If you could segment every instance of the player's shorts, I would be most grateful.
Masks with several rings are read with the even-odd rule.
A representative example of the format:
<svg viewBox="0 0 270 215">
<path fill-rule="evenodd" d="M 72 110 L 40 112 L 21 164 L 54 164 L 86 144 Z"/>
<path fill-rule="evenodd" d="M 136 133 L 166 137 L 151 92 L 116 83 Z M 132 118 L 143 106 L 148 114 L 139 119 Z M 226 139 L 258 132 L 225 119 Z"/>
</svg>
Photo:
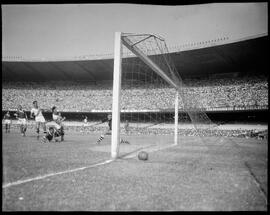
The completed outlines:
<svg viewBox="0 0 270 215">
<path fill-rule="evenodd" d="M 4 119 L 4 124 L 11 124 L 11 120 L 6 119 L 5 121 Z"/>
<path fill-rule="evenodd" d="M 45 123 L 45 118 L 42 116 L 37 116 L 36 118 L 35 116 L 35 121 L 38 122 Z"/>
<path fill-rule="evenodd" d="M 50 142 L 53 138 L 53 134 L 52 133 L 48 133 L 46 136 L 46 137 Z"/>
<path fill-rule="evenodd" d="M 25 118 L 18 118 L 18 122 L 16 122 L 20 125 L 26 125 L 27 123 Z"/>
<path fill-rule="evenodd" d="M 84 123 L 83 126 L 84 127 L 88 126 L 88 124 L 86 123 Z"/>
<path fill-rule="evenodd" d="M 53 121 L 49 122 L 46 124 L 47 129 L 48 128 L 51 127 L 55 127 L 58 131 L 61 127 L 61 126 L 55 122 Z"/>
</svg>

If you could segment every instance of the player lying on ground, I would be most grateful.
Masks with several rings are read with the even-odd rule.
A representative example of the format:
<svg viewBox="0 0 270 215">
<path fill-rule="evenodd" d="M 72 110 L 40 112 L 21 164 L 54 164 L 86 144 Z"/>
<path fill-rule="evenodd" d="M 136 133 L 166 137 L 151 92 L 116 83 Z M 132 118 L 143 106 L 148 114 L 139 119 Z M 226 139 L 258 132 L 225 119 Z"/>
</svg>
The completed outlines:
<svg viewBox="0 0 270 215">
<path fill-rule="evenodd" d="M 11 119 L 11 117 L 9 111 L 7 111 L 6 115 L 5 113 L 3 120 L 4 118 L 4 122 L 6 133 L 10 133 Z"/>
<path fill-rule="evenodd" d="M 101 123 L 108 122 L 108 127 L 105 133 L 100 136 L 96 143 L 96 144 L 100 144 L 100 143 L 105 137 L 105 135 L 111 135 L 112 123 L 112 116 L 113 115 L 109 114 L 108 113 L 107 118 L 103 119 L 101 122 Z M 125 140 L 121 139 L 120 138 L 120 143 L 125 143 L 129 144 L 129 142 Z"/>
<path fill-rule="evenodd" d="M 34 118 L 35 116 L 36 127 L 37 139 L 39 139 L 40 124 L 42 126 L 44 134 L 45 132 L 46 134 L 46 127 L 45 122 L 46 122 L 44 117 L 42 113 L 42 111 L 38 106 L 38 105 L 37 101 L 33 101 L 33 108 L 31 110 L 30 114 L 30 118 Z"/>
<path fill-rule="evenodd" d="M 53 140 L 56 142 L 63 141 L 62 138 L 63 134 L 63 130 L 61 130 L 61 128 L 58 124 L 54 124 L 56 123 L 52 121 L 53 122 L 49 122 L 45 125 L 48 127 L 47 130 L 46 134 L 43 138 L 43 142 L 49 141 L 49 142 Z M 61 138 L 61 140 L 58 139 Z"/>
<path fill-rule="evenodd" d="M 54 106 L 52 109 L 52 115 L 53 121 L 49 122 L 46 124 L 47 130 L 46 134 L 43 138 L 43 142 L 50 141 L 53 139 L 56 141 L 58 141 L 58 137 L 60 137 L 62 142 L 63 140 L 64 142 L 64 128 L 62 123 L 66 118 L 61 116 L 61 114 L 57 112 L 57 108 Z"/>
<path fill-rule="evenodd" d="M 18 123 L 20 126 L 20 131 L 22 136 L 26 136 L 25 135 L 27 128 L 27 122 L 28 118 L 27 115 L 24 110 L 23 110 L 21 105 L 19 105 L 16 113 L 14 114 L 17 119 L 18 119 Z"/>
</svg>

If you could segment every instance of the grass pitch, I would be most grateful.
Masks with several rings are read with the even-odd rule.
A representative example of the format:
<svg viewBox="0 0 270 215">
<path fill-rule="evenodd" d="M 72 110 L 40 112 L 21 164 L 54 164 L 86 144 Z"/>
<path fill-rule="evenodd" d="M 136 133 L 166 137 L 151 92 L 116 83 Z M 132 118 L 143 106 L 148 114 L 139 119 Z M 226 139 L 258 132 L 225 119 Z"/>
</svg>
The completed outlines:
<svg viewBox="0 0 270 215">
<path fill-rule="evenodd" d="M 267 211 L 267 144 L 265 140 L 234 138 L 233 142 L 226 138 L 222 138 L 222 144 L 217 144 L 217 138 L 204 138 L 203 142 L 199 137 L 179 137 L 179 145 L 172 147 L 173 137 L 153 135 L 143 136 L 129 136 L 125 137 L 131 144 L 120 144 L 120 159 L 105 164 L 95 165 L 110 160 L 110 136 L 106 137 L 99 146 L 95 144 L 100 134 L 93 134 L 67 133 L 64 143 L 49 143 L 43 144 L 37 140 L 33 131 L 29 130 L 26 137 L 21 137 L 17 130 L 12 130 L 11 132 L 2 136 L 3 183 L 2 187 L 2 211 L 11 211 L 122 211 L 221 211 L 258 210 Z M 149 151 L 149 160 L 141 161 L 137 159 L 137 154 L 140 150 Z M 16 182 L 12 186 L 4 187 L 8 184 Z"/>
</svg>

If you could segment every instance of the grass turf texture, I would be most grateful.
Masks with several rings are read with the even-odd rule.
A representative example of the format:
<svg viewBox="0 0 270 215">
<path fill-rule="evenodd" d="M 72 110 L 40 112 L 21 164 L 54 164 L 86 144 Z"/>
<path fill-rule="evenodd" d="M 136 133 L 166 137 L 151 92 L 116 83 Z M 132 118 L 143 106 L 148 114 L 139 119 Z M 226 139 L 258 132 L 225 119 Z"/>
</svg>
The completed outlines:
<svg viewBox="0 0 270 215">
<path fill-rule="evenodd" d="M 57 175 L 12 186 L 2 189 L 2 211 L 40 211 L 53 210 L 98 211 L 102 210 L 109 211 L 157 211 L 220 210 L 267 210 L 265 195 L 267 196 L 267 145 L 265 140 L 234 138 L 232 142 L 226 138 L 222 138 L 222 144 L 217 144 L 217 140 L 213 138 L 205 138 L 203 143 L 199 137 L 179 137 L 179 145 L 167 148 L 172 142 L 172 137 L 164 136 L 147 135 L 138 137 L 134 136 L 125 137 L 132 145 L 120 145 L 120 159 L 104 165 L 69 173 Z M 2 141 L 3 165 L 3 184 L 10 182 L 32 178 L 38 176 L 87 166 L 110 159 L 110 136 L 106 137 L 99 146 L 94 144 L 100 135 L 82 135 L 78 133 L 68 133 L 65 138 L 65 142 L 59 143 L 50 143 L 42 144 L 30 130 L 27 137 L 21 137 L 17 130 L 12 130 L 10 134 L 3 133 Z M 142 150 L 149 153 L 149 160 L 143 162 L 137 159 L 137 153 Z"/>
</svg>

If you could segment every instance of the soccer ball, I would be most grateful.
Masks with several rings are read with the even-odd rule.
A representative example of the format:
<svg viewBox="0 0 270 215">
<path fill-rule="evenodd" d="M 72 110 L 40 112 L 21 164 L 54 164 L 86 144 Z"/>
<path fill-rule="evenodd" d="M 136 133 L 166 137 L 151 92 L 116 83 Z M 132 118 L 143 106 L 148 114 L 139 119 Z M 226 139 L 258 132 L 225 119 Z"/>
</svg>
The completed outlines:
<svg viewBox="0 0 270 215">
<path fill-rule="evenodd" d="M 148 160 L 148 153 L 144 151 L 140 151 L 142 152 L 139 152 L 138 157 L 139 160 L 145 160 L 143 161 Z"/>
</svg>

